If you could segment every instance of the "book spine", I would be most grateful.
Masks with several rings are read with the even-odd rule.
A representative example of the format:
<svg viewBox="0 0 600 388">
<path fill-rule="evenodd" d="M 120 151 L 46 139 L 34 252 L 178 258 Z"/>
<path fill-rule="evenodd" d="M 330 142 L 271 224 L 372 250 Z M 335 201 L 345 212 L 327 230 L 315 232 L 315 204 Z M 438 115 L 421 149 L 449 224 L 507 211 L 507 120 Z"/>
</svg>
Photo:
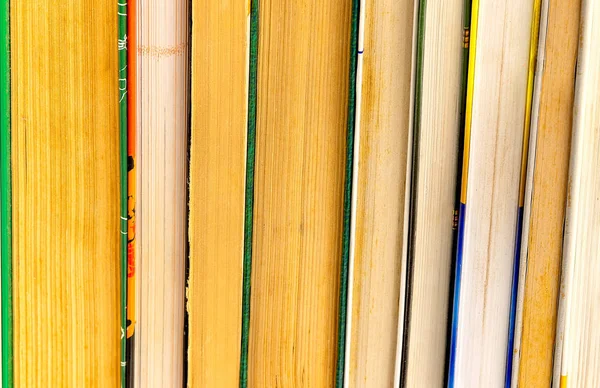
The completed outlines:
<svg viewBox="0 0 600 388">
<path fill-rule="evenodd" d="M 120 297 L 121 301 L 120 306 L 121 330 L 120 339 L 121 343 L 120 356 L 120 387 L 126 387 L 126 362 L 127 290 L 128 254 L 127 256 L 128 240 L 128 144 L 127 142 L 128 132 L 127 122 L 128 106 L 127 88 L 128 90 L 127 75 L 127 14 L 128 8 L 126 0 L 117 0 L 118 34 L 118 62 L 119 72 L 118 76 L 119 98 L 119 122 L 120 144 L 120 217 L 121 255 L 121 282 Z"/>
<path fill-rule="evenodd" d="M 516 236 L 514 253 L 512 285 L 510 302 L 509 325 L 505 379 L 505 387 L 510 388 L 512 383 L 512 373 L 513 357 L 515 345 L 515 325 L 517 309 L 517 301 L 519 278 L 523 212 L 525 200 L 525 186 L 527 178 L 527 165 L 529 145 L 529 137 L 531 125 L 531 116 L 533 96 L 535 68 L 537 55 L 537 45 L 539 33 L 539 24 L 540 18 L 541 0 L 535 0 L 533 8 L 533 22 L 531 28 L 531 33 L 526 98 L 525 117 L 523 137 L 523 146 L 521 164 L 519 191 L 519 199 L 517 215 Z"/>
<path fill-rule="evenodd" d="M 0 255 L 1 311 L 1 333 L 2 377 L 0 386 L 7 388 L 13 388 L 13 315 L 12 292 L 12 193 L 11 170 L 11 110 L 10 41 L 10 0 L 1 0 L 0 8 L 2 13 L 0 17 L 0 39 L 1 43 L 0 56 L 0 222 L 1 228 L 0 233 L 1 239 L 0 244 L 1 248 Z"/>
<path fill-rule="evenodd" d="M 135 215 L 136 209 L 136 161 L 137 99 L 137 20 L 136 15 L 137 1 L 129 0 L 127 8 L 127 37 L 128 41 L 127 62 L 127 102 L 128 106 L 127 139 L 127 149 L 128 153 L 127 170 L 128 227 L 127 234 L 127 290 L 126 311 L 127 315 L 126 344 L 126 386 L 130 388 L 134 386 L 135 354 L 135 338 L 136 308 L 135 304 L 136 296 L 136 271 L 135 240 L 136 220 Z"/>
<path fill-rule="evenodd" d="M 248 388 L 248 359 L 250 320 L 251 286 L 253 227 L 254 189 L 255 155 L 256 135 L 257 91 L 259 20 L 259 0 L 249 0 L 249 39 L 248 86 L 248 105 L 246 171 L 244 229 L 243 274 L 242 297 L 242 319 L 241 342 L 240 371 L 239 384 L 240 388 Z"/>
<path fill-rule="evenodd" d="M 458 332 L 460 300 L 461 282 L 461 272 L 463 255 L 465 219 L 467 208 L 467 196 L 471 130 L 473 99 L 475 80 L 475 67 L 478 26 L 479 0 L 473 0 L 471 8 L 471 25 L 469 33 L 469 60 L 468 64 L 465 112 L 465 123 L 462 164 L 461 189 L 459 212 L 455 269 L 451 327 L 448 363 L 448 388 L 452 388 L 455 386 L 456 360 Z"/>
<path fill-rule="evenodd" d="M 343 207 L 342 252 L 342 257 L 340 269 L 339 305 L 338 322 L 337 356 L 335 382 L 336 388 L 342 388 L 344 384 L 346 337 L 347 303 L 349 269 L 351 222 L 351 215 L 353 188 L 353 169 L 356 109 L 356 81 L 358 54 L 358 35 L 360 8 L 360 0 L 352 0 L 352 7 L 350 33 L 350 55 L 348 99 L 348 109 L 346 143 L 346 156 Z"/>
</svg>

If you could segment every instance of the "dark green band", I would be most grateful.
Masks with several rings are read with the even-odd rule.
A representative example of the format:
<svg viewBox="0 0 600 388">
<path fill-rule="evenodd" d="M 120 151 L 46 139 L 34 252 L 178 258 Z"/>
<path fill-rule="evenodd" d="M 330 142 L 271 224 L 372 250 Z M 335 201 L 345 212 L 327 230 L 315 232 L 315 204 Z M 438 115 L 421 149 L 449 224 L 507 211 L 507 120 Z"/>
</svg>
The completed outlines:
<svg viewBox="0 0 600 388">
<path fill-rule="evenodd" d="M 345 177 L 344 196 L 342 248 L 342 256 L 340 270 L 339 306 L 338 325 L 338 336 L 337 359 L 335 382 L 336 388 L 342 388 L 344 380 L 346 338 L 347 304 L 351 223 L 351 214 L 354 144 L 356 99 L 356 79 L 358 48 L 358 35 L 360 4 L 359 0 L 352 0 L 352 8 L 350 38 L 348 101 Z"/>
<path fill-rule="evenodd" d="M 0 192 L 1 258 L 0 262 L 2 309 L 1 317 L 2 367 L 2 386 L 6 388 L 13 388 L 13 325 L 12 270 L 12 198 L 11 175 L 11 103 L 10 98 L 11 94 L 10 59 L 10 0 L 1 0 L 0 37 L 2 46 L 0 55 Z"/>
<path fill-rule="evenodd" d="M 248 116 L 246 172 L 244 242 L 243 265 L 242 323 L 241 353 L 240 360 L 240 388 L 246 388 L 248 377 L 248 356 L 250 312 L 252 257 L 254 185 L 255 155 L 256 115 L 257 107 L 257 76 L 258 54 L 259 16 L 259 0 L 251 0 L 250 30 L 249 76 L 248 95 Z"/>
</svg>

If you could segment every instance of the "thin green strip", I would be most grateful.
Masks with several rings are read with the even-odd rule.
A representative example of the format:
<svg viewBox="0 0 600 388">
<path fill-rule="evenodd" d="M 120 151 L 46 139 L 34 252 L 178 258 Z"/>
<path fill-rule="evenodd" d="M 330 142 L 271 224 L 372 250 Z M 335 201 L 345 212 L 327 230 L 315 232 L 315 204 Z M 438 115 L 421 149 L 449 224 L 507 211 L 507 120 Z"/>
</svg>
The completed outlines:
<svg viewBox="0 0 600 388">
<path fill-rule="evenodd" d="M 0 18 L 0 38 L 2 42 L 2 47 L 0 55 L 0 190 L 1 258 L 0 262 L 2 306 L 1 317 L 2 326 L 1 330 L 2 366 L 2 387 L 7 388 L 13 388 L 13 318 L 12 275 L 12 205 L 11 160 L 11 105 L 10 98 L 11 94 L 10 75 L 10 0 L 2 0 L 2 14 Z"/>
<path fill-rule="evenodd" d="M 360 5 L 359 0 L 353 0 L 352 5 L 350 40 L 350 54 L 348 107 L 346 149 L 345 183 L 344 192 L 343 225 L 342 248 L 342 256 L 340 272 L 339 310 L 338 321 L 338 338 L 337 361 L 335 381 L 336 388 L 342 388 L 344 380 L 346 338 L 347 304 L 349 262 L 351 222 L 350 224 L 351 215 L 353 162 L 354 146 L 356 98 L 356 80 L 358 49 L 358 32 Z"/>
<path fill-rule="evenodd" d="M 240 380 L 239 384 L 241 388 L 247 388 L 248 370 L 248 356 L 251 288 L 252 255 L 253 223 L 254 182 L 255 156 L 256 115 L 257 107 L 257 77 L 258 55 L 259 15 L 259 0 L 251 0 L 250 28 L 249 76 L 248 95 L 248 120 L 247 143 L 246 170 L 245 215 L 243 273 L 242 318 L 242 331 L 240 365 Z"/>
<path fill-rule="evenodd" d="M 128 168 L 127 163 L 128 158 L 127 145 L 127 127 L 128 121 L 127 114 L 127 0 L 117 0 L 118 6 L 118 55 L 119 77 L 119 123 L 120 145 L 120 227 L 121 277 L 120 288 L 121 306 L 120 310 L 121 318 L 121 330 L 120 337 L 121 343 L 120 362 L 121 374 L 120 379 L 122 388 L 126 387 L 126 334 L 125 336 L 126 324 L 127 282 L 127 246 L 128 242 L 127 235 L 128 227 L 127 222 L 128 218 L 127 209 L 127 194 L 128 190 L 127 181 Z"/>
</svg>

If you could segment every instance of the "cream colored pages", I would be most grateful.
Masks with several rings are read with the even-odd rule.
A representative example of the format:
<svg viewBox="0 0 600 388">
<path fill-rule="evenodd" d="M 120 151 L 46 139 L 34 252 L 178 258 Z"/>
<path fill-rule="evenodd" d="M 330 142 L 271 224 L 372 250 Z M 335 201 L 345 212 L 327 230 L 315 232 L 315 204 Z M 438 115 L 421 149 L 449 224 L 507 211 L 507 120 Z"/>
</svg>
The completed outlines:
<svg viewBox="0 0 600 388">
<path fill-rule="evenodd" d="M 463 51 L 463 0 L 448 0 L 442 2 L 422 1 L 420 12 L 425 14 L 422 28 L 424 35 L 420 42 L 423 54 L 422 65 L 422 81 L 420 101 L 414 103 L 420 107 L 420 116 L 415 117 L 415 148 L 417 153 L 413 165 L 413 203 L 414 219 L 410 233 L 409 253 L 412 264 L 412 270 L 409 293 L 410 303 L 405 345 L 405 377 L 404 384 L 408 387 L 436 387 L 444 385 L 448 331 L 448 307 L 452 263 L 455 258 L 453 250 L 453 217 L 456 193 L 459 132 L 461 103 Z"/>
<path fill-rule="evenodd" d="M 335 0 L 263 0 L 260 4 L 260 17 L 258 63 L 258 79 L 252 280 L 248 365 L 248 386 L 255 388 L 287 387 L 310 388 L 331 387 L 335 377 L 342 233 L 343 191 L 346 148 L 351 10 L 351 2 Z"/>
<path fill-rule="evenodd" d="M 188 310 L 189 316 L 188 387 L 239 388 L 242 311 L 242 287 L 245 195 L 248 70 L 248 11 L 246 1 L 224 0 L 192 0 L 191 132 L 189 205 L 189 259 Z"/>
<path fill-rule="evenodd" d="M 12 0 L 11 4 L 13 237 L 14 347 L 14 387 L 19 388 L 42 387 L 117 387 L 120 380 L 119 338 L 120 330 L 119 305 L 120 270 L 119 167 L 117 4 L 112 0 L 83 1 L 71 0 Z"/>
<path fill-rule="evenodd" d="M 144 388 L 181 386 L 183 379 L 183 365 L 184 361 L 183 336 L 186 242 L 186 203 L 188 103 L 188 2 L 183 0 L 139 0 L 138 5 L 138 76 L 137 171 L 136 232 L 137 264 L 137 321 L 135 339 L 135 386 Z"/>
<path fill-rule="evenodd" d="M 357 134 L 355 144 L 359 149 L 357 161 L 358 165 L 354 172 L 357 176 L 355 213 L 356 221 L 354 229 L 352 278 L 350 282 L 351 292 L 349 346 L 346 386 L 351 387 L 392 386 L 395 370 L 401 267 L 402 245 L 404 218 L 404 204 L 411 90 L 411 74 L 414 1 L 410 0 L 390 1 L 386 0 L 366 1 L 361 11 L 364 18 L 364 41 L 362 49 L 362 77 L 357 80 L 361 89 L 360 119 L 357 123 Z"/>
<path fill-rule="evenodd" d="M 509 0 L 500 2 L 478 1 L 479 13 L 472 18 L 478 17 L 477 38 L 475 49 L 475 64 L 472 82 L 474 86 L 470 132 L 470 151 L 467 175 L 466 207 L 463 246 L 455 364 L 451 376 L 455 387 L 504 387 L 508 340 L 510 303 L 517 219 L 519 184 L 525 115 L 527 81 L 533 1 Z"/>
</svg>

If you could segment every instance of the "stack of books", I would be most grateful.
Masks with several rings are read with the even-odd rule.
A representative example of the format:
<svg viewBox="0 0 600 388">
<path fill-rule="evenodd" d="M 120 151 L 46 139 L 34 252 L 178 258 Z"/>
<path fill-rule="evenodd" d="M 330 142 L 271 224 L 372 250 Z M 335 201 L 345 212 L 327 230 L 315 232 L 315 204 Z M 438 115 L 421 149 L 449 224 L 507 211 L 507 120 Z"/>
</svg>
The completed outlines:
<svg viewBox="0 0 600 388">
<path fill-rule="evenodd" d="M 600 118 L 600 0 L 443 0 L 128 0 L 0 0 L 0 201 L 1 387 L 205 387 L 242 388 L 300 387 L 600 388 Z"/>
</svg>

